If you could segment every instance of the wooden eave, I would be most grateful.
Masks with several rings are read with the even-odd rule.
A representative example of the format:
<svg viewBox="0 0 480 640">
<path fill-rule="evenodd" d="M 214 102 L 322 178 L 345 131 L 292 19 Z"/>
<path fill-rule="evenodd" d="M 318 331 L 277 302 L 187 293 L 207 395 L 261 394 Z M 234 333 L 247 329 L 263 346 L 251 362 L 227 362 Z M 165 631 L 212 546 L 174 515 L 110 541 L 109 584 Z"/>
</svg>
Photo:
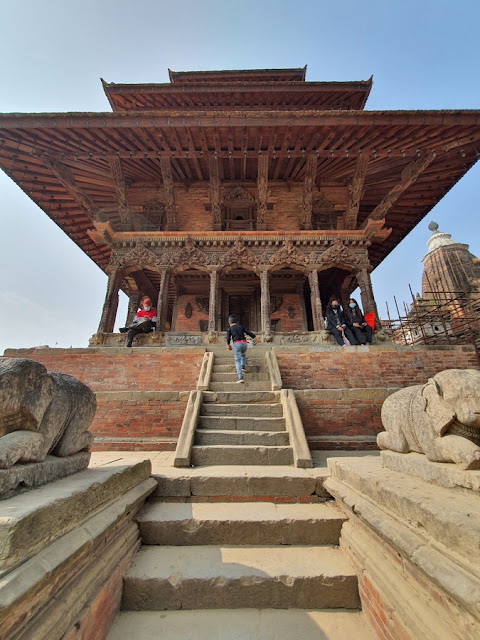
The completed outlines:
<svg viewBox="0 0 480 640">
<path fill-rule="evenodd" d="M 371 79 L 369 81 L 351 82 L 266 82 L 248 83 L 184 84 L 179 85 L 169 84 L 125 85 L 103 83 L 104 90 L 114 111 L 128 111 L 159 110 L 176 108 L 183 109 L 250 109 L 260 108 L 264 110 L 294 110 L 298 109 L 319 110 L 358 110 L 363 108 L 370 92 L 372 84 Z"/>
<path fill-rule="evenodd" d="M 298 111 L 288 112 L 235 110 L 226 112 L 172 110 L 168 112 L 150 112 L 15 114 L 0 114 L 0 167 L 104 270 L 111 254 L 108 245 L 97 245 L 88 234 L 95 228 L 93 217 L 99 216 L 115 225 L 118 221 L 118 199 L 111 167 L 112 161 L 120 161 L 126 187 L 162 183 L 161 158 L 169 157 L 175 188 L 188 188 L 196 183 L 209 182 L 209 157 L 215 154 L 219 163 L 219 176 L 223 184 L 256 184 L 259 153 L 268 155 L 268 184 L 303 185 L 307 157 L 314 153 L 317 158 L 317 187 L 328 184 L 346 187 L 354 174 L 358 157 L 367 153 L 369 161 L 358 213 L 358 226 L 362 225 L 379 203 L 401 180 L 402 172 L 418 160 L 434 153 L 434 160 L 388 211 L 385 223 L 393 231 L 383 243 L 373 243 L 369 250 L 373 266 L 377 266 L 476 161 L 480 152 L 480 111 Z"/>
<path fill-rule="evenodd" d="M 285 82 L 300 81 L 305 81 L 307 66 L 300 68 L 271 69 L 233 70 L 186 71 L 178 72 L 168 70 L 170 82 L 179 84 L 205 82 L 215 83 L 226 80 L 232 82 L 267 81 L 281 81 Z"/>
</svg>

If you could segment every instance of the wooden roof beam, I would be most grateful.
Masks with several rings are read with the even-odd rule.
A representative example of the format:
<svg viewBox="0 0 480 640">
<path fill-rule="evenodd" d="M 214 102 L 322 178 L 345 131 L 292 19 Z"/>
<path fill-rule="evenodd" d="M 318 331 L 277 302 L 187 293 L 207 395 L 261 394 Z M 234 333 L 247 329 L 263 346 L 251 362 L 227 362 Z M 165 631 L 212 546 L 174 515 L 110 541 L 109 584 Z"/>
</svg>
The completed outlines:
<svg viewBox="0 0 480 640">
<path fill-rule="evenodd" d="M 269 159 L 267 154 L 258 156 L 257 188 L 258 197 L 257 204 L 257 230 L 266 230 L 267 226 L 267 205 L 268 183 L 268 171 Z"/>
<path fill-rule="evenodd" d="M 167 216 L 166 231 L 173 231 L 177 230 L 176 209 L 173 184 L 171 163 L 169 157 L 160 157 L 160 164 L 163 182 L 166 216 Z"/>
<path fill-rule="evenodd" d="M 85 212 L 91 221 L 100 221 L 101 217 L 98 207 L 94 203 L 92 199 L 77 186 L 73 173 L 66 165 L 45 155 L 40 157 L 44 164 L 55 176 L 61 183 L 68 193 L 73 199 Z"/>
<path fill-rule="evenodd" d="M 312 229 L 312 218 L 313 196 L 313 189 L 315 185 L 317 166 L 317 157 L 315 153 L 312 153 L 307 156 L 306 162 L 305 177 L 302 196 L 302 211 L 301 228 L 307 230 Z"/>
<path fill-rule="evenodd" d="M 432 153 L 424 157 L 419 158 L 405 167 L 402 172 L 400 182 L 395 185 L 362 223 L 361 228 L 364 228 L 369 220 L 379 220 L 385 217 L 389 211 L 406 190 L 416 181 L 421 174 L 436 158 L 436 154 Z"/>
<path fill-rule="evenodd" d="M 126 185 L 120 158 L 111 158 L 109 161 L 111 171 L 118 205 L 118 209 L 120 220 L 124 230 L 133 230 L 132 219 L 129 209 Z"/>
<path fill-rule="evenodd" d="M 345 220 L 344 224 L 346 229 L 356 229 L 357 223 L 357 219 L 364 182 L 368 170 L 369 160 L 368 155 L 360 155 L 357 160 L 355 171 L 353 178 L 349 185 L 349 200 L 345 214 Z"/>
<path fill-rule="evenodd" d="M 213 230 L 217 231 L 221 230 L 221 213 L 220 190 L 220 183 L 218 161 L 217 155 L 215 154 L 209 156 L 208 161 L 209 161 L 210 183 L 210 194 L 212 217 L 212 226 Z"/>
</svg>

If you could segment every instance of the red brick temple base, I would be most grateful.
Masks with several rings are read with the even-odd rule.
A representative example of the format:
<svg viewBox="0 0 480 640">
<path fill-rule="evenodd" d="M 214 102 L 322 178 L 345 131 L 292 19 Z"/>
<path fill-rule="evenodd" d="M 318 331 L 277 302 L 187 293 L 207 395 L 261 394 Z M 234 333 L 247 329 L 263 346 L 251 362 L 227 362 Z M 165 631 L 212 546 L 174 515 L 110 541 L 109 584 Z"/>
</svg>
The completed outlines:
<svg viewBox="0 0 480 640">
<path fill-rule="evenodd" d="M 439 371 L 450 368 L 479 368 L 474 348 L 467 346 L 423 346 L 407 347 L 385 344 L 368 348 L 364 347 L 341 348 L 333 346 L 273 346 L 284 386 L 294 390 L 310 449 L 376 449 L 376 435 L 382 428 L 380 417 L 381 406 L 385 398 L 400 387 L 423 383 Z M 93 450 L 175 450 L 189 394 L 196 386 L 206 347 L 164 347 L 60 349 L 42 348 L 5 350 L 6 357 L 24 357 L 40 362 L 50 371 L 59 371 L 74 376 L 91 387 L 97 395 L 98 409 L 91 428 L 95 436 Z"/>
</svg>

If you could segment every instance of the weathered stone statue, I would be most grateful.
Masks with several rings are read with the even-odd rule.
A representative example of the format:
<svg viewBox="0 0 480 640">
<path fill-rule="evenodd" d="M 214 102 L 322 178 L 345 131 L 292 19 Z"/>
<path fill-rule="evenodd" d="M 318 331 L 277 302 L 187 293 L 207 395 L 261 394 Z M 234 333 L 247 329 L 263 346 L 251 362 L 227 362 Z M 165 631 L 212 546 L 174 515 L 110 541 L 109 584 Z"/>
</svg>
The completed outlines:
<svg viewBox="0 0 480 640">
<path fill-rule="evenodd" d="M 458 463 L 463 469 L 480 469 L 480 371 L 471 369 L 466 370 L 450 369 L 438 373 L 424 385 L 417 385 L 406 388 L 394 393 L 386 399 L 382 407 L 381 416 L 383 425 L 386 430 L 377 436 L 378 447 L 402 453 L 416 452 L 425 454 L 429 461 L 450 462 Z"/>
<path fill-rule="evenodd" d="M 8 469 L 17 463 L 42 462 L 49 453 L 59 457 L 71 456 L 81 451 L 88 451 L 93 436 L 87 430 L 94 417 L 96 409 L 96 401 L 94 393 L 88 387 L 72 376 L 59 373 L 48 373 L 45 367 L 39 363 L 21 358 L 0 358 L 0 469 Z"/>
</svg>

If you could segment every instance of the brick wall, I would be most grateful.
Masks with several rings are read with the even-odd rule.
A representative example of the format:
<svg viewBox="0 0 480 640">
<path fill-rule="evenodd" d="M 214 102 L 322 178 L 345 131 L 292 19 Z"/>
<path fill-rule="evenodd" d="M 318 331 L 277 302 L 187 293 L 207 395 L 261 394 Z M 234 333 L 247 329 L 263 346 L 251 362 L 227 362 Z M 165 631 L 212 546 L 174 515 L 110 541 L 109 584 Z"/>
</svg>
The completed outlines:
<svg viewBox="0 0 480 640">
<path fill-rule="evenodd" d="M 189 392 L 163 392 L 129 392 L 97 393 L 97 411 L 91 429 L 95 436 L 95 441 L 92 450 L 96 451 L 115 450 L 175 450 L 188 399 Z"/>
<path fill-rule="evenodd" d="M 177 349 L 171 348 L 154 349 L 150 348 L 126 349 L 38 349 L 6 350 L 5 357 L 24 357 L 40 362 L 50 371 L 58 371 L 74 376 L 89 386 L 97 394 L 97 411 L 90 429 L 96 438 L 91 450 L 174 450 L 183 419 L 189 392 L 196 387 L 204 350 L 200 348 Z"/>
<path fill-rule="evenodd" d="M 293 349 L 275 349 L 284 387 L 295 389 L 325 389 L 399 387 L 424 383 L 432 376 L 445 369 L 456 368 L 472 368 L 479 369 L 479 365 L 472 347 L 395 347 L 390 345 L 386 347 L 373 347 L 368 350 L 362 351 L 340 347 L 329 350 L 317 351 L 303 348 Z"/>
<path fill-rule="evenodd" d="M 396 390 L 396 388 L 371 388 L 361 389 L 296 390 L 295 395 L 309 446 L 311 450 L 360 449 L 377 449 L 376 436 L 383 429 L 380 417 L 381 407 L 385 398 Z"/>
<path fill-rule="evenodd" d="M 103 391 L 182 391 L 195 389 L 203 357 L 204 349 L 163 348 L 159 349 L 147 348 L 135 348 L 131 350 L 110 348 L 102 349 L 7 349 L 4 355 L 11 357 L 24 357 L 41 363 L 50 371 L 57 371 L 74 376 L 89 386 L 94 392 Z"/>
<path fill-rule="evenodd" d="M 298 293 L 291 293 L 282 295 L 283 301 L 282 306 L 274 313 L 270 315 L 272 320 L 280 319 L 280 327 L 279 331 L 284 332 L 297 332 L 303 330 L 302 323 L 302 302 Z M 293 307 L 295 316 L 290 318 L 287 311 L 289 307 Z"/>
<path fill-rule="evenodd" d="M 88 607 L 86 607 L 72 629 L 63 636 L 63 640 L 104 640 L 120 608 L 123 584 L 123 578 L 130 563 L 137 550 L 135 546 L 118 565 L 116 569 L 105 583 Z"/>
<path fill-rule="evenodd" d="M 178 314 L 176 318 L 175 331 L 180 332 L 196 332 L 200 331 L 200 320 L 207 321 L 208 323 L 208 314 L 203 312 L 199 311 L 195 300 L 197 296 L 193 295 L 183 295 L 178 297 Z M 186 318 L 185 311 L 188 304 L 190 304 L 191 310 L 191 318 Z"/>
</svg>

